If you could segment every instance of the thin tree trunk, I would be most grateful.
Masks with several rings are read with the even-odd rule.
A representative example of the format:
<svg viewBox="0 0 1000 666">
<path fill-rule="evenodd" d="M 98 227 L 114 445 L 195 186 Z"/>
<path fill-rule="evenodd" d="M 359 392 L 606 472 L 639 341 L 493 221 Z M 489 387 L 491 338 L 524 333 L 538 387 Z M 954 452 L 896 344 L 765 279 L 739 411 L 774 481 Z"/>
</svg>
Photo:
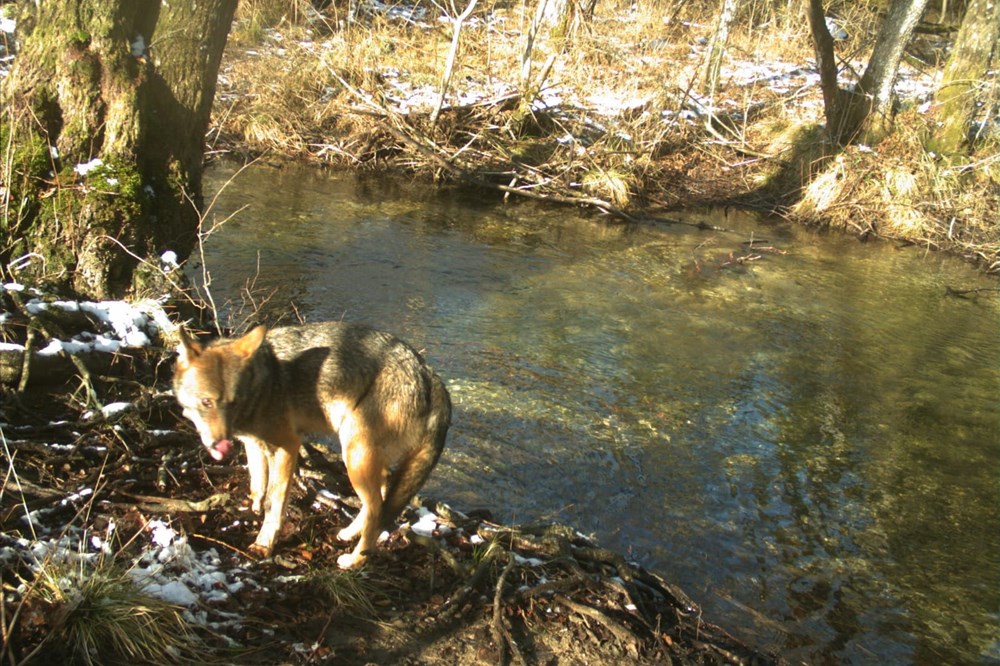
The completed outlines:
<svg viewBox="0 0 1000 666">
<path fill-rule="evenodd" d="M 808 9 L 808 19 L 814 43 L 818 69 L 820 74 L 820 84 L 824 102 L 824 109 L 827 122 L 828 135 L 832 138 L 841 136 L 842 132 L 843 108 L 845 103 L 843 91 L 839 87 L 837 67 L 834 50 L 834 42 L 826 23 L 822 0 L 809 0 Z"/>
<path fill-rule="evenodd" d="M 451 45 L 442 77 L 440 94 L 437 105 L 431 114 L 429 120 L 432 126 L 436 125 L 439 116 L 443 107 L 448 90 L 450 86 L 459 47 L 461 30 L 465 20 L 469 17 L 477 4 L 477 0 L 470 0 L 465 10 L 455 18 L 451 19 L 453 32 Z"/>
<path fill-rule="evenodd" d="M 709 98 L 709 102 L 714 108 L 714 96 L 717 89 L 722 60 L 725 53 L 732 24 L 735 18 L 739 0 L 722 0 L 715 28 L 712 34 L 706 55 L 706 59 L 703 67 L 701 92 Z"/>
<path fill-rule="evenodd" d="M 21 272 L 69 284 L 80 292 L 100 299 L 143 290 L 157 272 L 137 269 L 142 259 L 170 249 L 185 258 L 195 245 L 200 201 L 204 134 L 208 126 L 218 70 L 237 0 L 52 0 L 21 5 L 34 13 L 21 19 L 23 46 L 0 90 L 3 103 L 0 176 L 7 187 L 0 216 L 0 261 L 7 265 L 18 258 Z"/>
<path fill-rule="evenodd" d="M 857 93 L 852 103 L 859 115 L 863 113 L 857 127 L 864 135 L 864 140 L 869 143 L 875 143 L 891 131 L 893 116 L 892 106 L 893 102 L 892 91 L 905 48 L 927 5 L 929 0 L 893 0 L 886 18 L 882 25 L 867 67 L 857 87 Z"/>
</svg>

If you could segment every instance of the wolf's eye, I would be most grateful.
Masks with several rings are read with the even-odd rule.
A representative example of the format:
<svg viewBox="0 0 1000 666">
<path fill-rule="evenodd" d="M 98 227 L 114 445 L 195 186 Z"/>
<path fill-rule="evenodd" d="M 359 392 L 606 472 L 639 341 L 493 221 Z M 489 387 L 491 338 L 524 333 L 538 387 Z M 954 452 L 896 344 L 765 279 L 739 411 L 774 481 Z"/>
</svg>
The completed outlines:
<svg viewBox="0 0 1000 666">
<path fill-rule="evenodd" d="M 212 409 L 214 406 L 214 400 L 210 398 L 201 398 L 201 405 L 208 409 Z"/>
</svg>

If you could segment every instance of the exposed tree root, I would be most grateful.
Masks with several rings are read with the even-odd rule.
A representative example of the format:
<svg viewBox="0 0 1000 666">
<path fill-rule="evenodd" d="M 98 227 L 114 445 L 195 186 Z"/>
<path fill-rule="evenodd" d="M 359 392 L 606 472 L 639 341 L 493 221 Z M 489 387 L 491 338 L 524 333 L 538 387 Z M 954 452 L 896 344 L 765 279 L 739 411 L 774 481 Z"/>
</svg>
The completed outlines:
<svg viewBox="0 0 1000 666">
<path fill-rule="evenodd" d="M 456 614 L 469 615 L 477 606 L 488 602 L 492 640 L 500 663 L 529 663 L 515 637 L 521 634 L 539 635 L 538 625 L 570 626 L 594 645 L 643 663 L 668 663 L 675 658 L 684 663 L 686 652 L 677 646 L 697 644 L 697 650 L 711 652 L 720 663 L 746 664 L 767 662 L 770 658 L 752 651 L 721 629 L 702 620 L 700 609 L 679 589 L 614 552 L 595 546 L 588 538 L 563 525 L 502 526 L 482 521 L 469 533 L 469 520 L 449 509 L 459 540 L 484 543 L 487 550 L 466 583 L 442 604 L 425 612 L 424 622 L 430 625 L 450 621 Z M 431 507 L 441 516 L 441 504 Z"/>
</svg>

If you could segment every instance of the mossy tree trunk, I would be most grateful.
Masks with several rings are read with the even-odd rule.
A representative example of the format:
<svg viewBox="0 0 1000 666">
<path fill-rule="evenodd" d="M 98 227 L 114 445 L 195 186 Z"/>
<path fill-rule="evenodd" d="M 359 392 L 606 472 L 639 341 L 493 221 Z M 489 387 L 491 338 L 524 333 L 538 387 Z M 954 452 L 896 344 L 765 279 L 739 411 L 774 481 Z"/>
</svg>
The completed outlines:
<svg viewBox="0 0 1000 666">
<path fill-rule="evenodd" d="M 141 292 L 155 271 L 139 270 L 142 260 L 170 249 L 185 258 L 196 244 L 204 144 L 219 68 L 237 0 L 52 0 L 39 3 L 21 2 L 18 29 L 22 47 L 0 91 L 3 208 L 0 212 L 0 260 L 9 270 L 15 261 L 19 272 L 64 283 L 91 297 L 106 298 Z"/>
<path fill-rule="evenodd" d="M 947 155 L 956 154 L 967 144 L 976 115 L 980 110 L 994 108 L 996 103 L 988 104 L 988 96 L 997 94 L 996 79 L 988 74 L 997 65 L 1000 36 L 1000 0 L 970 0 L 963 21 L 944 71 L 942 83 L 935 96 L 937 118 L 940 124 L 938 129 L 928 140 L 926 148 Z"/>
<path fill-rule="evenodd" d="M 828 131 L 831 140 L 843 145 L 854 142 L 876 143 L 891 131 L 893 119 L 892 104 L 892 89 L 905 48 L 929 0 L 891 0 L 887 15 L 881 27 L 866 69 L 854 91 L 842 90 L 837 83 L 832 39 L 826 26 L 822 0 L 810 0 L 808 17 L 816 48 L 821 77 Z"/>
</svg>

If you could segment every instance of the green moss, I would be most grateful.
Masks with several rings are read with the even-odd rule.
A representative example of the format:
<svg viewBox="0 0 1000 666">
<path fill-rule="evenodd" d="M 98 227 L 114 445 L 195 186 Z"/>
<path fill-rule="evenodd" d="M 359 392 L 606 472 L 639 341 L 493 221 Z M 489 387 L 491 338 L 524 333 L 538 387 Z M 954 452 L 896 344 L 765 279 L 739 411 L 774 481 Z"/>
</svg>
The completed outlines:
<svg viewBox="0 0 1000 666">
<path fill-rule="evenodd" d="M 88 218 L 98 220 L 98 225 L 113 231 L 118 225 L 118 221 L 137 219 L 145 214 L 149 207 L 149 196 L 143 188 L 143 179 L 134 163 L 126 159 L 107 158 L 106 162 L 88 172 L 82 179 L 85 186 L 82 191 L 81 205 L 88 210 Z"/>
<path fill-rule="evenodd" d="M 36 179 L 44 177 L 51 172 L 51 161 L 48 144 L 39 136 L 33 134 L 29 137 L 11 136 L 12 128 L 8 123 L 0 123 L 0 144 L 6 154 L 8 147 L 13 147 L 14 151 L 11 160 L 15 174 L 25 177 Z"/>
<path fill-rule="evenodd" d="M 71 40 L 71 45 L 78 48 L 87 48 L 91 41 L 91 35 L 87 32 L 83 30 L 77 30 L 72 33 L 70 40 Z"/>
<path fill-rule="evenodd" d="M 191 188 L 190 176 L 179 160 L 173 159 L 168 166 L 167 189 L 171 192 L 190 192 Z"/>
<path fill-rule="evenodd" d="M 79 199 L 72 190 L 65 188 L 59 188 L 50 196 L 46 196 L 39 201 L 38 217 L 33 226 L 39 229 L 66 229 L 72 227 L 71 222 L 79 215 Z"/>
<path fill-rule="evenodd" d="M 99 82 L 100 77 L 100 64 L 99 59 L 93 54 L 89 52 L 84 53 L 70 59 L 68 66 L 68 70 L 72 76 L 75 85 L 88 85 Z"/>
<path fill-rule="evenodd" d="M 43 183 L 51 174 L 51 166 L 52 162 L 47 142 L 40 136 L 33 134 L 23 138 L 7 121 L 0 124 L 0 149 L 7 153 L 8 148 L 13 148 L 9 160 L 10 172 L 5 174 L 6 185 L 10 190 L 9 202 L 0 213 L 0 226 L 7 238 L 18 239 L 37 212 Z M 10 250 L 15 254 L 24 249 L 17 242 Z"/>
</svg>

